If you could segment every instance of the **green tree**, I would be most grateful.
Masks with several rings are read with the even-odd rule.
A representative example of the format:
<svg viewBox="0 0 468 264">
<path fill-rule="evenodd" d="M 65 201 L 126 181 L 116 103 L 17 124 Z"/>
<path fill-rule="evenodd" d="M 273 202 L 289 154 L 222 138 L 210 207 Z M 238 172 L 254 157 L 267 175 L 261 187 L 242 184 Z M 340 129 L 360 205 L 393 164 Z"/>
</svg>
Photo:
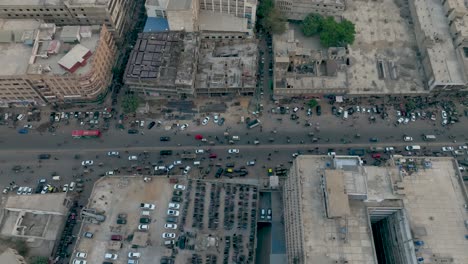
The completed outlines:
<svg viewBox="0 0 468 264">
<path fill-rule="evenodd" d="M 316 99 L 311 99 L 310 101 L 309 99 L 308 106 L 311 108 L 313 108 L 318 105 L 318 103 Z"/>
<path fill-rule="evenodd" d="M 301 29 L 303 33 L 306 37 L 310 37 L 315 35 L 319 33 L 322 29 L 323 18 L 320 14 L 312 13 L 311 13 L 303 20 L 301 25 Z"/>
<path fill-rule="evenodd" d="M 262 23 L 263 21 L 262 26 L 269 32 L 273 34 L 281 34 L 285 32 L 287 19 L 282 15 L 278 9 L 274 8 L 269 12 L 269 13 L 267 17 L 263 18 Z"/>
<path fill-rule="evenodd" d="M 122 101 L 122 106 L 124 113 L 134 113 L 137 109 L 139 105 L 139 98 L 136 96 L 132 94 L 126 94 Z"/>
<path fill-rule="evenodd" d="M 257 11 L 257 23 L 266 31 L 272 34 L 279 34 L 283 33 L 286 29 L 286 25 L 287 19 L 283 16 L 279 10 L 275 8 L 273 0 L 262 0 L 259 4 Z"/>
<path fill-rule="evenodd" d="M 31 258 L 31 262 L 29 263 L 34 264 L 48 264 L 49 262 L 48 263 L 48 258 L 46 257 L 42 257 L 36 256 Z"/>
</svg>

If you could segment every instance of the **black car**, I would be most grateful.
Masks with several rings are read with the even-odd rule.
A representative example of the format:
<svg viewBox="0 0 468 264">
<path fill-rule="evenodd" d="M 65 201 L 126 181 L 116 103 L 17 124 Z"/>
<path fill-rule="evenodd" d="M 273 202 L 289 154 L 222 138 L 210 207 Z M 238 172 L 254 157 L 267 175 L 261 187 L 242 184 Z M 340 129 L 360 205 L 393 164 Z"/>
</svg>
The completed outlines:
<svg viewBox="0 0 468 264">
<path fill-rule="evenodd" d="M 180 197 L 172 197 L 171 200 L 173 202 L 182 202 L 182 198 Z"/>
<path fill-rule="evenodd" d="M 332 106 L 332 107 L 331 111 L 332 109 L 332 114 L 335 115 L 337 114 L 337 110 L 336 106 Z"/>
<path fill-rule="evenodd" d="M 370 138 L 369 141 L 372 142 L 378 142 L 379 141 L 378 138 L 372 137 L 374 138 Z"/>
<path fill-rule="evenodd" d="M 153 121 L 149 123 L 147 127 L 149 129 L 151 129 L 155 126 L 156 122 Z"/>
<path fill-rule="evenodd" d="M 151 219 L 143 217 L 141 218 L 140 218 L 139 222 L 142 224 L 147 224 L 151 222 Z"/>
<path fill-rule="evenodd" d="M 40 159 L 50 159 L 51 155 L 49 154 L 39 154 L 38 157 Z"/>
<path fill-rule="evenodd" d="M 172 150 L 161 150 L 160 153 L 160 155 L 172 155 Z"/>
<path fill-rule="evenodd" d="M 165 141 L 170 141 L 170 137 L 160 137 L 160 141 L 164 142 Z"/>
<path fill-rule="evenodd" d="M 319 117 L 321 114 L 321 107 L 322 106 L 318 105 L 316 107 L 316 112 Z"/>
<path fill-rule="evenodd" d="M 220 178 L 224 170 L 223 168 L 218 168 L 218 169 L 215 175 L 216 178 Z"/>
<path fill-rule="evenodd" d="M 136 129 L 129 129 L 128 132 L 128 134 L 138 134 L 139 131 Z"/>
<path fill-rule="evenodd" d="M 218 123 L 219 126 L 222 126 L 224 124 L 225 120 L 225 118 L 221 118 Z"/>
</svg>

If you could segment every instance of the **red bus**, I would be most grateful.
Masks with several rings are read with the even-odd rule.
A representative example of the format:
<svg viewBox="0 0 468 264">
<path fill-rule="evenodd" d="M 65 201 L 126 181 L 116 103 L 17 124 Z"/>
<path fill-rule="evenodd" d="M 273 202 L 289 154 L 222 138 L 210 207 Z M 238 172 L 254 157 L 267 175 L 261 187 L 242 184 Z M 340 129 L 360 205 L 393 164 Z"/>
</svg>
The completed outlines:
<svg viewBox="0 0 468 264">
<path fill-rule="evenodd" d="M 101 133 L 99 130 L 73 130 L 72 133 L 72 137 L 75 138 L 96 138 L 100 137 Z"/>
</svg>

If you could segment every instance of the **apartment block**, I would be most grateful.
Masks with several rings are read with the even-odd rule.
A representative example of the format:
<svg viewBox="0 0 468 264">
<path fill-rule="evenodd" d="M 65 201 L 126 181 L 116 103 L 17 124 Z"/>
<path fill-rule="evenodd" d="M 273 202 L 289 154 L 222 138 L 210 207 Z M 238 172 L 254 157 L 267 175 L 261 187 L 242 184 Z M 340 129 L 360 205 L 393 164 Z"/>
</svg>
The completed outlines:
<svg viewBox="0 0 468 264">
<path fill-rule="evenodd" d="M 337 16 L 341 15 L 346 8 L 345 0 L 276 0 L 275 5 L 288 19 L 293 20 L 303 20 L 308 14 L 313 13 L 317 13 L 321 14 L 325 16 Z"/>
<path fill-rule="evenodd" d="M 247 18 L 248 28 L 252 29 L 255 25 L 257 2 L 257 0 L 200 0 L 200 10 L 209 12 L 227 14 L 235 16 L 241 18 Z"/>
<path fill-rule="evenodd" d="M 106 91 L 111 82 L 112 76 L 112 69 L 117 50 L 112 35 L 105 26 L 96 25 L 92 26 L 67 26 L 59 27 L 54 24 L 41 23 L 35 20 L 1 20 L 0 21 L 0 58 L 1 62 L 10 66 L 0 69 L 0 105 L 43 105 L 49 103 L 80 102 L 93 101 Z"/>
<path fill-rule="evenodd" d="M 109 31 L 113 33 L 116 39 L 123 38 L 133 27 L 136 20 L 134 16 L 137 11 L 139 6 L 144 4 L 144 0 L 30 0 L 24 1 L 0 0 L 0 18 L 11 19 L 41 19 L 48 23 L 52 23 L 58 26 L 67 25 L 100 25 L 105 24 Z"/>
</svg>

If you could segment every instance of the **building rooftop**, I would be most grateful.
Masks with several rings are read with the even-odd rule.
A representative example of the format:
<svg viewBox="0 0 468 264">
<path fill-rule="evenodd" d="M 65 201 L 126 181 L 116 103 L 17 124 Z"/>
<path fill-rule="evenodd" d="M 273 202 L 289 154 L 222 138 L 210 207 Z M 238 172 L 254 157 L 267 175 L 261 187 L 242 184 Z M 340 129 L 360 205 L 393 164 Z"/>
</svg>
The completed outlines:
<svg viewBox="0 0 468 264">
<path fill-rule="evenodd" d="M 125 78 L 127 81 L 148 82 L 157 83 L 164 86 L 173 86 L 176 84 L 184 84 L 191 85 L 193 82 L 193 64 L 196 58 L 196 52 L 198 40 L 193 34 L 176 31 L 170 31 L 168 32 L 149 32 L 141 33 L 130 56 L 125 73 Z"/>
<path fill-rule="evenodd" d="M 71 60 L 77 60 L 71 58 L 76 57 L 76 51 L 85 49 L 89 51 L 91 56 L 97 47 L 100 33 L 100 26 L 93 26 L 69 27 L 62 36 L 62 28 L 58 28 L 53 24 L 40 24 L 39 22 L 31 20 L 0 20 L 0 41 L 0 53 L 2 61 L 7 63 L 11 66 L 0 69 L 0 75 L 43 74 L 56 74 L 60 75 L 69 74 L 71 72 L 60 66 L 59 62 L 69 64 Z M 93 57 L 92 56 L 86 61 L 81 60 L 81 64 L 77 66 L 74 72 L 76 74 L 83 74 L 89 71 Z M 78 30 L 76 34 L 71 33 L 73 29 Z M 6 36 L 12 36 L 8 42 Z"/>
<path fill-rule="evenodd" d="M 434 81 L 441 84 L 463 84 L 467 83 L 466 77 L 459 62 L 450 33 L 450 27 L 441 2 L 437 0 L 415 0 L 414 3 L 416 7 L 417 19 L 425 39 L 424 41 L 429 63 L 435 79 Z"/>
<path fill-rule="evenodd" d="M 63 0 L 23 0 L 19 1 L 5 0 L 0 0 L 0 6 L 9 6 L 13 5 L 17 6 L 24 5 L 24 6 L 31 5 L 61 5 L 63 4 Z"/>
<path fill-rule="evenodd" d="M 256 83 L 257 63 L 257 46 L 256 42 L 243 40 L 242 42 L 220 41 L 204 39 L 201 44 L 196 83 L 196 88 L 224 88 L 255 87 Z"/>
<path fill-rule="evenodd" d="M 377 264 L 374 241 L 372 234 L 376 232 L 374 224 L 383 219 L 388 211 L 394 210 L 400 223 L 396 230 L 400 230 L 402 242 L 397 245 L 400 249 L 395 257 L 403 257 L 408 259 L 408 263 L 417 263 L 416 258 L 422 257 L 432 263 L 443 263 L 435 261 L 451 259 L 453 263 L 468 263 L 468 242 L 465 238 L 466 228 L 464 222 L 466 220 L 465 197 L 466 190 L 458 173 L 454 160 L 450 158 L 438 158 L 424 159 L 416 158 L 397 160 L 396 165 L 390 164 L 382 167 L 368 166 L 361 166 L 366 174 L 369 197 L 365 199 L 355 199 L 350 196 L 346 197 L 343 190 L 345 177 L 341 171 L 333 172 L 331 157 L 315 156 L 298 156 L 293 167 L 299 177 L 300 185 L 300 214 L 303 220 L 305 263 L 331 264 L 339 260 L 352 264 Z M 326 217 L 322 190 L 322 174 L 326 177 L 326 190 L 332 190 L 334 194 L 332 211 L 339 215 L 346 211 L 344 204 L 349 204 L 349 215 L 332 219 Z M 417 246 L 424 243 L 422 248 Z"/>
<path fill-rule="evenodd" d="M 186 10 L 191 8 L 192 0 L 170 0 L 167 6 L 167 10 L 173 11 L 182 10 Z"/>
<path fill-rule="evenodd" d="M 65 215 L 68 210 L 65 202 L 66 198 L 66 193 L 53 193 L 45 195 L 38 194 L 28 195 L 9 195 L 5 205 L 5 209 L 16 211 L 31 211 L 36 212 L 40 211 L 45 212 L 50 214 Z"/>
<path fill-rule="evenodd" d="M 198 20 L 199 30 L 202 31 L 213 31 L 224 32 L 222 31 L 231 32 L 247 32 L 251 31 L 247 28 L 248 22 L 247 18 L 242 18 L 231 15 L 228 15 L 224 13 L 211 12 L 207 11 L 201 10 L 199 14 Z"/>
</svg>

